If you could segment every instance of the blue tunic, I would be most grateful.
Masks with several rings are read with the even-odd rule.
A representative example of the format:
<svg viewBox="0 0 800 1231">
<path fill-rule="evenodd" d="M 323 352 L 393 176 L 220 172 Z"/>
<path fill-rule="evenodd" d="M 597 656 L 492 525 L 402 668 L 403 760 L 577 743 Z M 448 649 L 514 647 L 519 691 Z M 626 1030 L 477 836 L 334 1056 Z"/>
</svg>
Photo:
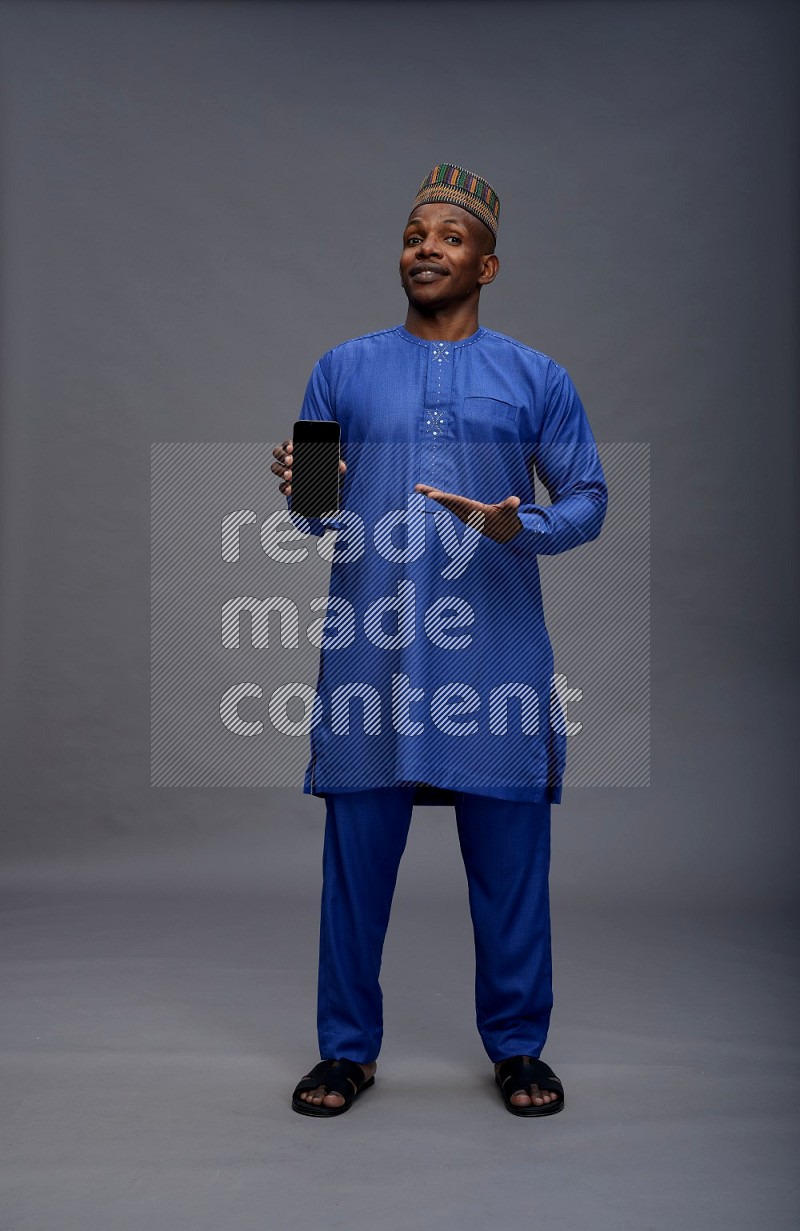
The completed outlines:
<svg viewBox="0 0 800 1231">
<path fill-rule="evenodd" d="M 544 619 L 537 555 L 558 553 L 597 538 L 606 512 L 607 490 L 597 448 L 584 408 L 566 370 L 547 356 L 510 337 L 482 327 L 465 340 L 430 342 L 397 325 L 347 341 L 326 352 L 312 370 L 299 418 L 339 421 L 346 469 L 339 515 L 307 520 L 293 514 L 294 524 L 319 536 L 332 526 L 330 596 L 320 621 L 319 703 L 310 732 L 310 755 L 303 792 L 318 794 L 415 784 L 418 802 L 440 802 L 459 790 L 509 800 L 560 802 L 566 755 L 564 715 L 553 680 L 553 652 Z M 416 482 L 492 504 L 516 494 L 523 529 L 508 544 L 494 542 L 415 489 Z M 535 504 L 535 474 L 547 488 L 551 506 Z"/>
</svg>

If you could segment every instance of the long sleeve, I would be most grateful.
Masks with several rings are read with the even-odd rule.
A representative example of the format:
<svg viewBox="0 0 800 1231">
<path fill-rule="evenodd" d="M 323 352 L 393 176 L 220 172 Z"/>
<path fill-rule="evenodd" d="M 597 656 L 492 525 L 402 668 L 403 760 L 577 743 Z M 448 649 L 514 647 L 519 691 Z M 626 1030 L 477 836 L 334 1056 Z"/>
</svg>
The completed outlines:
<svg viewBox="0 0 800 1231">
<path fill-rule="evenodd" d="M 572 381 L 565 369 L 552 361 L 545 392 L 545 409 L 541 432 L 532 456 L 536 472 L 546 487 L 552 503 L 549 507 L 531 503 L 519 505 L 517 512 L 524 528 L 505 546 L 517 554 L 556 554 L 597 538 L 600 533 L 607 507 L 608 492 L 595 440 L 583 406 Z"/>
<path fill-rule="evenodd" d="M 329 381 L 325 371 L 327 355 L 323 355 L 321 359 L 315 364 L 307 385 L 302 406 L 297 419 L 311 421 L 335 421 L 335 414 L 333 408 Z M 292 517 L 292 521 L 302 528 L 308 527 L 310 533 L 321 537 L 327 528 L 342 529 L 342 524 L 337 518 L 304 518 L 297 515 Z M 291 515 L 291 495 L 286 497 L 288 509 Z"/>
</svg>

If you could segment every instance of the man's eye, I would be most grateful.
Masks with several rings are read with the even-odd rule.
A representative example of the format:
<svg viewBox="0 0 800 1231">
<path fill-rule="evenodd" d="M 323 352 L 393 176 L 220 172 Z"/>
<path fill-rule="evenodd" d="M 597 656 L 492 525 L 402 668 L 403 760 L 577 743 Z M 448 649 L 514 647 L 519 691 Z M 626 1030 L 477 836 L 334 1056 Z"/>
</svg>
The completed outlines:
<svg viewBox="0 0 800 1231">
<path fill-rule="evenodd" d="M 462 242 L 460 237 L 456 236 L 449 236 L 448 239 L 450 240 L 454 240 L 458 245 Z"/>
<path fill-rule="evenodd" d="M 414 240 L 420 238 L 417 236 L 412 236 L 407 239 L 407 244 L 410 244 L 414 242 Z"/>
</svg>

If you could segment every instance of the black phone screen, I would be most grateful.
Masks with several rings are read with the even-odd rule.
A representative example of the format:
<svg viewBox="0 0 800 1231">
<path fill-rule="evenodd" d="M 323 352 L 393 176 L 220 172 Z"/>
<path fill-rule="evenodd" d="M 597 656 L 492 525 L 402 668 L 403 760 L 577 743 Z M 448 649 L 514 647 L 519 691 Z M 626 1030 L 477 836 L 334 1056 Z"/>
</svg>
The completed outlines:
<svg viewBox="0 0 800 1231">
<path fill-rule="evenodd" d="M 340 426 L 337 422 L 301 420 L 295 422 L 293 437 L 291 492 L 291 511 L 305 517 L 318 517 L 339 512 L 339 494 Z"/>
</svg>

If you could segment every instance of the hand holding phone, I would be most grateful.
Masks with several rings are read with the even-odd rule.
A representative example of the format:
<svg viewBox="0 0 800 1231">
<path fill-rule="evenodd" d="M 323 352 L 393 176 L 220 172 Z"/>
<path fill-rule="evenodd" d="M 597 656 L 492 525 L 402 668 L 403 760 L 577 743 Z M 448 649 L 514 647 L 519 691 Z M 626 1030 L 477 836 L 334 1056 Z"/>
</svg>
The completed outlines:
<svg viewBox="0 0 800 1231">
<path fill-rule="evenodd" d="M 338 423 L 327 421 L 310 421 L 302 420 L 295 423 L 295 437 L 272 449 L 276 460 L 271 466 L 272 471 L 282 479 L 278 489 L 286 496 L 291 496 L 291 511 L 307 517 L 318 517 L 339 511 L 339 481 L 346 471 L 346 463 L 340 457 L 340 429 Z"/>
</svg>

